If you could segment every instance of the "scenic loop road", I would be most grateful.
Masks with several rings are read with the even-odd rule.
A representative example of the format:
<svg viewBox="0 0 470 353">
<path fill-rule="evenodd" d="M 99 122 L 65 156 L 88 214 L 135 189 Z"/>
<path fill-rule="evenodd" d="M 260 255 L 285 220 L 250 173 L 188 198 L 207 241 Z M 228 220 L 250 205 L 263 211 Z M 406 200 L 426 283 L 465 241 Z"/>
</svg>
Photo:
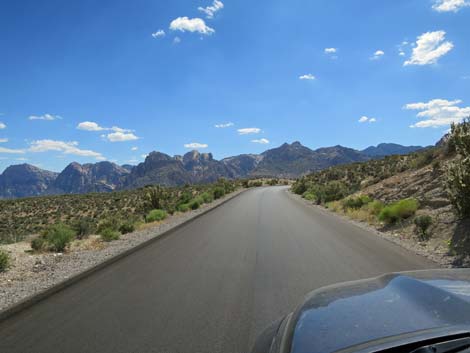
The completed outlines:
<svg viewBox="0 0 470 353">
<path fill-rule="evenodd" d="M 171 353 L 248 353 L 258 334 L 273 321 L 290 312 L 313 289 L 338 282 L 375 276 L 388 272 L 432 268 L 436 265 L 334 215 L 308 207 L 289 196 L 285 186 L 249 190 L 220 207 L 188 224 L 174 233 L 100 271 L 0 324 L 0 352 L 43 353 L 93 352 L 98 353 L 141 353 L 148 352 Z"/>
</svg>

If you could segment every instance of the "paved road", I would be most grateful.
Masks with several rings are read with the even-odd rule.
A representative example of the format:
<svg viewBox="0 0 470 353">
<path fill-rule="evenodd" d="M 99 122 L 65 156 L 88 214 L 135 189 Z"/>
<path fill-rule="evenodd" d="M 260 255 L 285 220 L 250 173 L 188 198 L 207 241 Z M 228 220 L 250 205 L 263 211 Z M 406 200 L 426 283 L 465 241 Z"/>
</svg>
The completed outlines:
<svg viewBox="0 0 470 353">
<path fill-rule="evenodd" d="M 0 352 L 45 353 L 93 352 L 134 353 L 152 352 L 167 353 L 241 353 L 248 352 L 258 333 L 271 322 L 291 311 L 308 292 L 316 288 L 341 281 L 372 277 L 386 272 L 436 267 L 435 265 L 333 215 L 307 207 L 287 194 L 285 188 L 276 187 L 251 190 L 182 228 L 173 234 L 120 261 L 8 320 L 0 324 Z"/>
</svg>

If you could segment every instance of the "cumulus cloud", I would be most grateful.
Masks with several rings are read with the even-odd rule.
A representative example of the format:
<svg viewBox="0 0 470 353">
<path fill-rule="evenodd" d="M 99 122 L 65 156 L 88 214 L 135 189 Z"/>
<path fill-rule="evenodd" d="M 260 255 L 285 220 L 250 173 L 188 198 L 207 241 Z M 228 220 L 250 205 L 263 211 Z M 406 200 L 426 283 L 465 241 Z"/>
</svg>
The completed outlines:
<svg viewBox="0 0 470 353">
<path fill-rule="evenodd" d="M 7 125 L 1 122 L 0 123 L 0 130 L 5 129 L 6 129 Z"/>
<path fill-rule="evenodd" d="M 209 147 L 208 144 L 194 142 L 192 143 L 184 144 L 184 147 L 190 149 L 204 149 Z"/>
<path fill-rule="evenodd" d="M 234 123 L 230 122 L 226 123 L 217 124 L 216 123 L 215 128 L 228 128 L 234 126 Z"/>
<path fill-rule="evenodd" d="M 122 142 L 138 140 L 140 138 L 131 132 L 127 132 L 117 131 L 106 135 L 106 138 L 111 142 Z"/>
<path fill-rule="evenodd" d="M 11 154 L 24 154 L 25 152 L 25 150 L 21 149 L 12 149 L 8 148 L 0 147 L 0 153 Z"/>
<path fill-rule="evenodd" d="M 215 30 L 206 25 L 205 21 L 200 18 L 195 18 L 191 19 L 187 17 L 180 17 L 173 20 L 170 24 L 170 29 L 174 31 L 178 31 L 185 32 L 187 31 L 192 32 L 197 32 L 205 35 L 209 35 L 215 32 Z"/>
<path fill-rule="evenodd" d="M 63 118 L 57 115 L 45 114 L 44 115 L 38 116 L 33 115 L 28 118 L 30 120 L 39 120 L 50 121 L 59 120 Z"/>
<path fill-rule="evenodd" d="M 325 48 L 324 51 L 325 54 L 333 54 L 337 53 L 337 48 Z"/>
<path fill-rule="evenodd" d="M 470 6 L 470 2 L 469 2 L 465 0 L 436 0 L 432 8 L 436 11 L 439 12 L 457 12 L 461 9 L 465 7 Z"/>
<path fill-rule="evenodd" d="M 121 128 L 116 126 L 109 128 L 101 126 L 95 122 L 86 121 L 78 124 L 76 129 L 87 131 L 112 131 L 112 133 L 106 134 L 101 135 L 102 138 L 106 139 L 111 142 L 121 142 L 137 140 L 140 138 L 134 134 L 133 130 Z"/>
<path fill-rule="evenodd" d="M 83 150 L 78 147 L 78 142 L 74 141 L 69 142 L 54 140 L 45 139 L 43 140 L 37 140 L 32 142 L 28 150 L 30 152 L 36 153 L 52 151 L 56 151 L 61 152 L 64 154 L 70 154 L 83 157 L 90 157 L 94 158 L 98 160 L 105 160 L 105 157 L 100 153 L 90 150 Z"/>
<path fill-rule="evenodd" d="M 370 118 L 366 116 L 362 116 L 358 121 L 360 123 L 373 123 L 377 122 L 377 119 L 375 118 Z"/>
<path fill-rule="evenodd" d="M 270 142 L 269 140 L 265 138 L 260 138 L 262 139 L 257 139 L 251 140 L 251 142 L 261 144 L 269 144 Z"/>
<path fill-rule="evenodd" d="M 255 134 L 257 134 L 261 132 L 261 129 L 259 128 L 242 128 L 237 130 L 240 135 Z"/>
<path fill-rule="evenodd" d="M 138 147 L 135 147 L 135 146 L 131 148 L 131 151 L 137 151 L 138 149 Z"/>
<path fill-rule="evenodd" d="M 443 99 L 435 99 L 428 102 L 409 103 L 403 109 L 420 111 L 416 116 L 421 120 L 409 127 L 418 128 L 436 127 L 447 126 L 453 123 L 458 123 L 470 115 L 470 107 L 458 107 L 462 104 L 462 100 L 455 100 L 451 101 Z"/>
<path fill-rule="evenodd" d="M 8 138 L 0 138 L 0 143 L 5 143 L 9 141 Z"/>
<path fill-rule="evenodd" d="M 85 121 L 86 122 L 82 122 L 77 125 L 77 129 L 87 131 L 101 131 L 106 130 L 108 129 L 100 126 L 95 122 Z"/>
<path fill-rule="evenodd" d="M 198 7 L 198 10 L 206 14 L 206 16 L 208 19 L 212 19 L 216 13 L 224 8 L 224 4 L 220 1 L 218 0 L 214 0 L 212 5 L 204 8 L 205 7 Z"/>
<path fill-rule="evenodd" d="M 445 40 L 446 31 L 436 31 L 434 32 L 427 32 L 418 37 L 410 59 L 404 62 L 404 66 L 413 65 L 425 65 L 434 64 L 443 56 L 452 50 L 454 46 L 452 42 Z"/>
<path fill-rule="evenodd" d="M 307 74 L 299 76 L 299 79 L 302 80 L 315 80 L 316 78 L 315 76 L 309 73 L 310 74 Z"/>
<path fill-rule="evenodd" d="M 166 34 L 165 31 L 160 29 L 156 32 L 152 33 L 152 37 L 156 39 L 160 38 L 165 37 Z"/>
<path fill-rule="evenodd" d="M 385 52 L 381 50 L 377 50 L 371 58 L 371 60 L 377 60 L 381 58 L 385 55 Z"/>
</svg>

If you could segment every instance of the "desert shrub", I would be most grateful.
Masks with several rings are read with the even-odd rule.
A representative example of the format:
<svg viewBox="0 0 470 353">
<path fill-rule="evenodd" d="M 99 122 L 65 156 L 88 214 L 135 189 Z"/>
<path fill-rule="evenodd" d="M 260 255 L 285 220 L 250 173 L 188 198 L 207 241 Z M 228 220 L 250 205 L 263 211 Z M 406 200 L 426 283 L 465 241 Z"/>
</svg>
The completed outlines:
<svg viewBox="0 0 470 353">
<path fill-rule="evenodd" d="M 205 192 L 200 195 L 204 203 L 211 203 L 214 199 L 213 194 L 212 194 L 208 192 Z"/>
<path fill-rule="evenodd" d="M 100 234 L 106 229 L 110 229 L 114 231 L 118 231 L 121 225 L 121 220 L 113 217 L 110 217 L 103 219 L 98 222 L 97 233 Z"/>
<path fill-rule="evenodd" d="M 270 179 L 267 183 L 269 184 L 267 185 L 274 186 L 275 186 L 279 184 L 279 180 L 277 179 Z"/>
<path fill-rule="evenodd" d="M 449 197 L 458 215 L 463 218 L 467 218 L 470 217 L 470 120 L 466 119 L 463 123 L 457 125 L 453 123 L 451 130 L 451 140 L 458 155 L 457 159 L 449 166 L 446 173 L 447 181 L 446 181 Z"/>
<path fill-rule="evenodd" d="M 127 220 L 120 224 L 119 228 L 119 232 L 122 234 L 126 234 L 131 233 L 135 231 L 135 221 L 133 220 Z"/>
<path fill-rule="evenodd" d="M 242 187 L 245 188 L 249 188 L 250 186 L 249 182 L 248 180 L 244 180 L 240 183 L 242 183 Z"/>
<path fill-rule="evenodd" d="M 116 240 L 118 240 L 120 237 L 120 233 L 117 231 L 113 229 L 109 228 L 104 228 L 106 229 L 102 229 L 100 233 L 101 239 L 106 242 L 110 242 Z"/>
<path fill-rule="evenodd" d="M 192 200 L 188 203 L 188 207 L 192 210 L 194 210 L 198 209 L 201 205 L 201 204 L 198 199 L 194 199 Z"/>
<path fill-rule="evenodd" d="M 365 195 L 358 195 L 360 196 L 353 197 L 349 197 L 343 200 L 342 203 L 344 209 L 359 209 L 368 204 L 373 201 L 372 200 L 369 196 Z"/>
<path fill-rule="evenodd" d="M 369 213 L 375 216 L 377 216 L 380 214 L 384 207 L 384 205 L 381 201 L 375 200 L 371 202 L 367 205 L 367 206 Z"/>
<path fill-rule="evenodd" d="M 263 182 L 261 181 L 254 181 L 249 184 L 253 187 L 261 187 L 263 186 Z"/>
<path fill-rule="evenodd" d="M 0 250 L 0 273 L 3 272 L 5 272 L 8 268 L 10 264 L 10 257 L 8 253 L 4 251 Z"/>
<path fill-rule="evenodd" d="M 225 194 L 225 189 L 222 187 L 218 186 L 216 187 L 215 187 L 213 191 L 214 199 L 218 199 L 224 196 Z"/>
<path fill-rule="evenodd" d="M 46 246 L 46 242 L 45 238 L 40 236 L 33 239 L 30 244 L 32 249 L 36 251 L 40 251 L 45 250 Z"/>
<path fill-rule="evenodd" d="M 306 182 L 304 178 L 298 180 L 292 185 L 291 189 L 293 193 L 300 195 L 304 194 L 307 190 L 308 188 Z"/>
<path fill-rule="evenodd" d="M 80 219 L 72 223 L 71 228 L 75 231 L 77 239 L 82 239 L 87 237 L 92 234 L 95 230 L 95 225 L 93 221 L 89 218 L 80 218 Z"/>
<path fill-rule="evenodd" d="M 426 240 L 428 237 L 428 232 L 427 232 L 429 228 L 432 224 L 432 217 L 428 215 L 420 215 L 422 216 L 418 216 L 414 219 L 415 227 L 416 225 L 416 230 L 419 235 L 421 240 Z"/>
<path fill-rule="evenodd" d="M 316 199 L 316 197 L 314 193 L 307 191 L 302 195 L 303 198 L 309 201 L 315 201 Z"/>
<path fill-rule="evenodd" d="M 349 193 L 346 187 L 342 182 L 336 181 L 330 181 L 323 185 L 318 185 L 312 188 L 312 192 L 315 194 L 317 203 L 323 204 L 334 201 L 340 200 L 347 196 Z"/>
<path fill-rule="evenodd" d="M 187 212 L 191 209 L 190 208 L 188 204 L 182 204 L 178 206 L 178 211 L 181 212 Z"/>
<path fill-rule="evenodd" d="M 164 220 L 167 216 L 167 212 L 163 210 L 159 209 L 156 209 L 149 212 L 146 217 L 146 222 L 150 223 L 153 222 L 160 221 Z"/>
<path fill-rule="evenodd" d="M 417 210 L 419 205 L 417 200 L 413 199 L 404 199 L 391 204 L 384 207 L 380 213 L 378 217 L 380 221 L 389 224 L 393 224 L 404 219 L 406 219 L 414 215 Z"/>
<path fill-rule="evenodd" d="M 31 245 L 33 248 L 39 246 L 38 250 L 42 250 L 44 249 L 55 252 L 63 252 L 72 241 L 75 237 L 75 231 L 66 225 L 61 223 L 57 223 L 52 225 L 45 229 L 41 235 L 41 238 L 43 238 L 43 242 L 41 245 L 41 241 L 36 241 L 36 244 L 33 245 L 34 239 Z"/>
</svg>

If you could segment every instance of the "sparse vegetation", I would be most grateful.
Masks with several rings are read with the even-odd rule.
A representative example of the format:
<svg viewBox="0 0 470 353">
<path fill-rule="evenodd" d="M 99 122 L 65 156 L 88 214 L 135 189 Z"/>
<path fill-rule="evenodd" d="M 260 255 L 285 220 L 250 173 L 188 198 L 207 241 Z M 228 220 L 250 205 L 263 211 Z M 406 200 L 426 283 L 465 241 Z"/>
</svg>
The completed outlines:
<svg viewBox="0 0 470 353">
<path fill-rule="evenodd" d="M 429 235 L 428 232 L 429 227 L 432 225 L 432 217 L 428 215 L 420 215 L 415 218 L 414 221 L 416 228 L 416 230 L 421 240 L 423 241 L 427 239 Z"/>
<path fill-rule="evenodd" d="M 7 271 L 10 265 L 10 257 L 8 253 L 4 251 L 0 250 L 0 273 L 3 272 Z"/>
<path fill-rule="evenodd" d="M 0 243 L 10 243 L 20 241 L 26 236 L 32 234 L 39 234 L 52 225 L 58 223 L 62 223 L 68 226 L 75 232 L 78 239 L 84 238 L 93 233 L 100 234 L 106 228 L 123 233 L 127 232 L 132 228 L 126 220 L 131 219 L 137 222 L 144 219 L 151 210 L 156 209 L 164 210 L 167 214 L 171 214 L 177 210 L 183 212 L 190 209 L 188 203 L 195 199 L 199 200 L 199 206 L 232 192 L 239 186 L 240 182 L 229 181 L 221 178 L 219 181 L 213 184 L 167 188 L 156 186 L 150 186 L 138 189 L 108 193 L 94 193 L 79 195 L 67 195 L 27 198 L 12 200 L 0 200 Z M 49 245 L 44 238 L 39 237 L 33 240 L 36 250 L 46 251 Z"/>
</svg>

